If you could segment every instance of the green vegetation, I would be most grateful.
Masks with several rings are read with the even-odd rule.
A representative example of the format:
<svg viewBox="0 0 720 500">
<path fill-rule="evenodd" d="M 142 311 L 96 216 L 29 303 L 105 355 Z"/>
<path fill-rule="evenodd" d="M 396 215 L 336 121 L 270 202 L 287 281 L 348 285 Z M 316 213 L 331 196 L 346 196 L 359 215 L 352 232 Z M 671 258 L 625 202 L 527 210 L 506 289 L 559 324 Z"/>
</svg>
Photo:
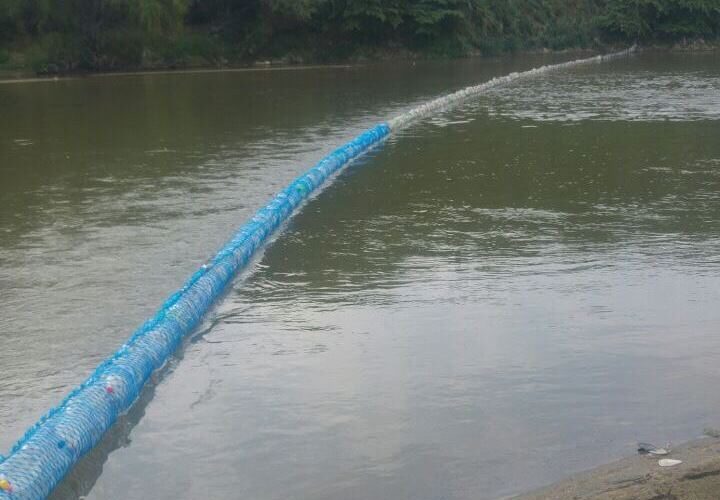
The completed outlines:
<svg viewBox="0 0 720 500">
<path fill-rule="evenodd" d="M 720 37 L 720 0 L 2 0 L 0 7 L 0 65 L 27 67 L 40 71 L 108 70 L 140 67 L 235 63 L 280 58 L 286 61 L 328 61 L 402 51 L 439 56 L 455 56 L 476 52 L 487 54 L 534 48 L 562 49 L 595 46 L 607 42 L 654 41 L 668 42 L 684 38 Z"/>
<path fill-rule="evenodd" d="M 609 33 L 625 38 L 671 40 L 688 37 L 718 37 L 720 33 L 720 0 L 606 0 L 606 6 L 599 19 L 599 26 Z"/>
</svg>

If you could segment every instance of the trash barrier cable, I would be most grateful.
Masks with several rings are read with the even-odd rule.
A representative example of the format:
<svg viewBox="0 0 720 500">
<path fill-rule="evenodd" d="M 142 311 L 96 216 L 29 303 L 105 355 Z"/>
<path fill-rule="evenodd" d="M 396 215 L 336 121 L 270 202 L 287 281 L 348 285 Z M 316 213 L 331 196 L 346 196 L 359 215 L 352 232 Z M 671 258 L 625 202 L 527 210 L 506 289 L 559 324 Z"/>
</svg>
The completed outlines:
<svg viewBox="0 0 720 500">
<path fill-rule="evenodd" d="M 368 130 L 323 158 L 312 168 L 296 179 L 255 214 L 214 257 L 193 274 L 186 283 L 165 302 L 154 316 L 143 324 L 116 352 L 97 367 L 87 380 L 68 394 L 64 400 L 28 429 L 6 457 L 0 456 L 0 500 L 33 500 L 45 498 L 83 456 L 99 443 L 106 431 L 134 404 L 151 375 L 165 365 L 187 336 L 199 325 L 206 313 L 241 269 L 247 266 L 257 251 L 282 224 L 298 211 L 299 206 L 322 187 L 330 178 L 353 160 L 384 141 L 391 133 L 429 115 L 439 112 L 495 86 L 552 71 L 623 56 L 635 51 L 635 47 L 618 53 L 546 66 L 520 73 L 513 73 L 430 101 Z"/>
</svg>

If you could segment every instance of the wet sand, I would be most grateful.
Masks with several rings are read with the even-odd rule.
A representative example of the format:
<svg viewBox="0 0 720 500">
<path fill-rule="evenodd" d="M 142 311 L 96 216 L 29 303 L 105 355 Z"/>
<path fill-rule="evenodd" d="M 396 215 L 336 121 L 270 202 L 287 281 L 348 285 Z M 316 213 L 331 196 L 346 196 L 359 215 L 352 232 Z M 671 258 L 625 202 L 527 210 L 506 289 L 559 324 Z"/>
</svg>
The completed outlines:
<svg viewBox="0 0 720 500">
<path fill-rule="evenodd" d="M 624 500 L 720 500 L 720 439 L 706 438 L 685 445 L 671 451 L 667 457 L 635 456 L 577 475 L 556 484 L 529 494 L 518 496 L 514 500 L 574 500 L 597 499 Z M 658 465 L 659 458 L 669 458 L 682 460 L 683 464 L 665 468 Z"/>
</svg>

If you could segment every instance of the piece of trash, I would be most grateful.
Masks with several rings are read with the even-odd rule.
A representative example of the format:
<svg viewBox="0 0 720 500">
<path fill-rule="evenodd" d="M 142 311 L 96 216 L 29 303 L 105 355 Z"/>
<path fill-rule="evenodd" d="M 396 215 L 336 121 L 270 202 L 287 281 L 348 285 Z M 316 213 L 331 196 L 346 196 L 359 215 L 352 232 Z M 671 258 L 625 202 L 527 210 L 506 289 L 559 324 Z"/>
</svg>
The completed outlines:
<svg viewBox="0 0 720 500">
<path fill-rule="evenodd" d="M 13 489 L 11 484 L 7 479 L 3 477 L 4 478 L 0 478 L 0 490 L 4 491 L 8 493 L 12 493 Z"/>
<path fill-rule="evenodd" d="M 682 464 L 682 460 L 668 459 L 662 459 L 657 463 L 662 467 L 670 467 Z"/>
<path fill-rule="evenodd" d="M 638 443 L 638 453 L 643 454 L 647 454 L 657 456 L 663 456 L 669 454 L 669 449 L 663 448 L 659 448 L 651 444 L 647 443 Z"/>
</svg>

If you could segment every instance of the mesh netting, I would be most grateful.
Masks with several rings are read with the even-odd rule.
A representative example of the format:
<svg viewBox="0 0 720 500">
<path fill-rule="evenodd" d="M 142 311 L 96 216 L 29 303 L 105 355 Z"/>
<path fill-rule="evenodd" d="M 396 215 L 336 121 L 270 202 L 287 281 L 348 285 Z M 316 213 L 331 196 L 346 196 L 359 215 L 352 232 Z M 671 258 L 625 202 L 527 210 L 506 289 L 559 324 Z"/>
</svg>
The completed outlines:
<svg viewBox="0 0 720 500">
<path fill-rule="evenodd" d="M 184 338 L 197 326 L 206 312 L 241 268 L 247 264 L 257 250 L 277 228 L 295 212 L 298 207 L 331 176 L 349 162 L 383 140 L 390 132 L 389 125 L 381 124 L 367 131 L 321 160 L 316 166 L 298 178 L 255 214 L 217 254 L 213 259 L 199 269 L 182 287 L 166 301 L 154 317 L 148 321 L 112 356 L 103 362 L 83 384 L 71 392 L 61 404 L 42 417 L 17 443 L 6 458 L 0 457 L 0 499 L 37 499 L 46 497 L 78 460 L 95 446 L 120 415 L 126 412 L 137 398 L 148 378 L 165 364 Z"/>
</svg>

